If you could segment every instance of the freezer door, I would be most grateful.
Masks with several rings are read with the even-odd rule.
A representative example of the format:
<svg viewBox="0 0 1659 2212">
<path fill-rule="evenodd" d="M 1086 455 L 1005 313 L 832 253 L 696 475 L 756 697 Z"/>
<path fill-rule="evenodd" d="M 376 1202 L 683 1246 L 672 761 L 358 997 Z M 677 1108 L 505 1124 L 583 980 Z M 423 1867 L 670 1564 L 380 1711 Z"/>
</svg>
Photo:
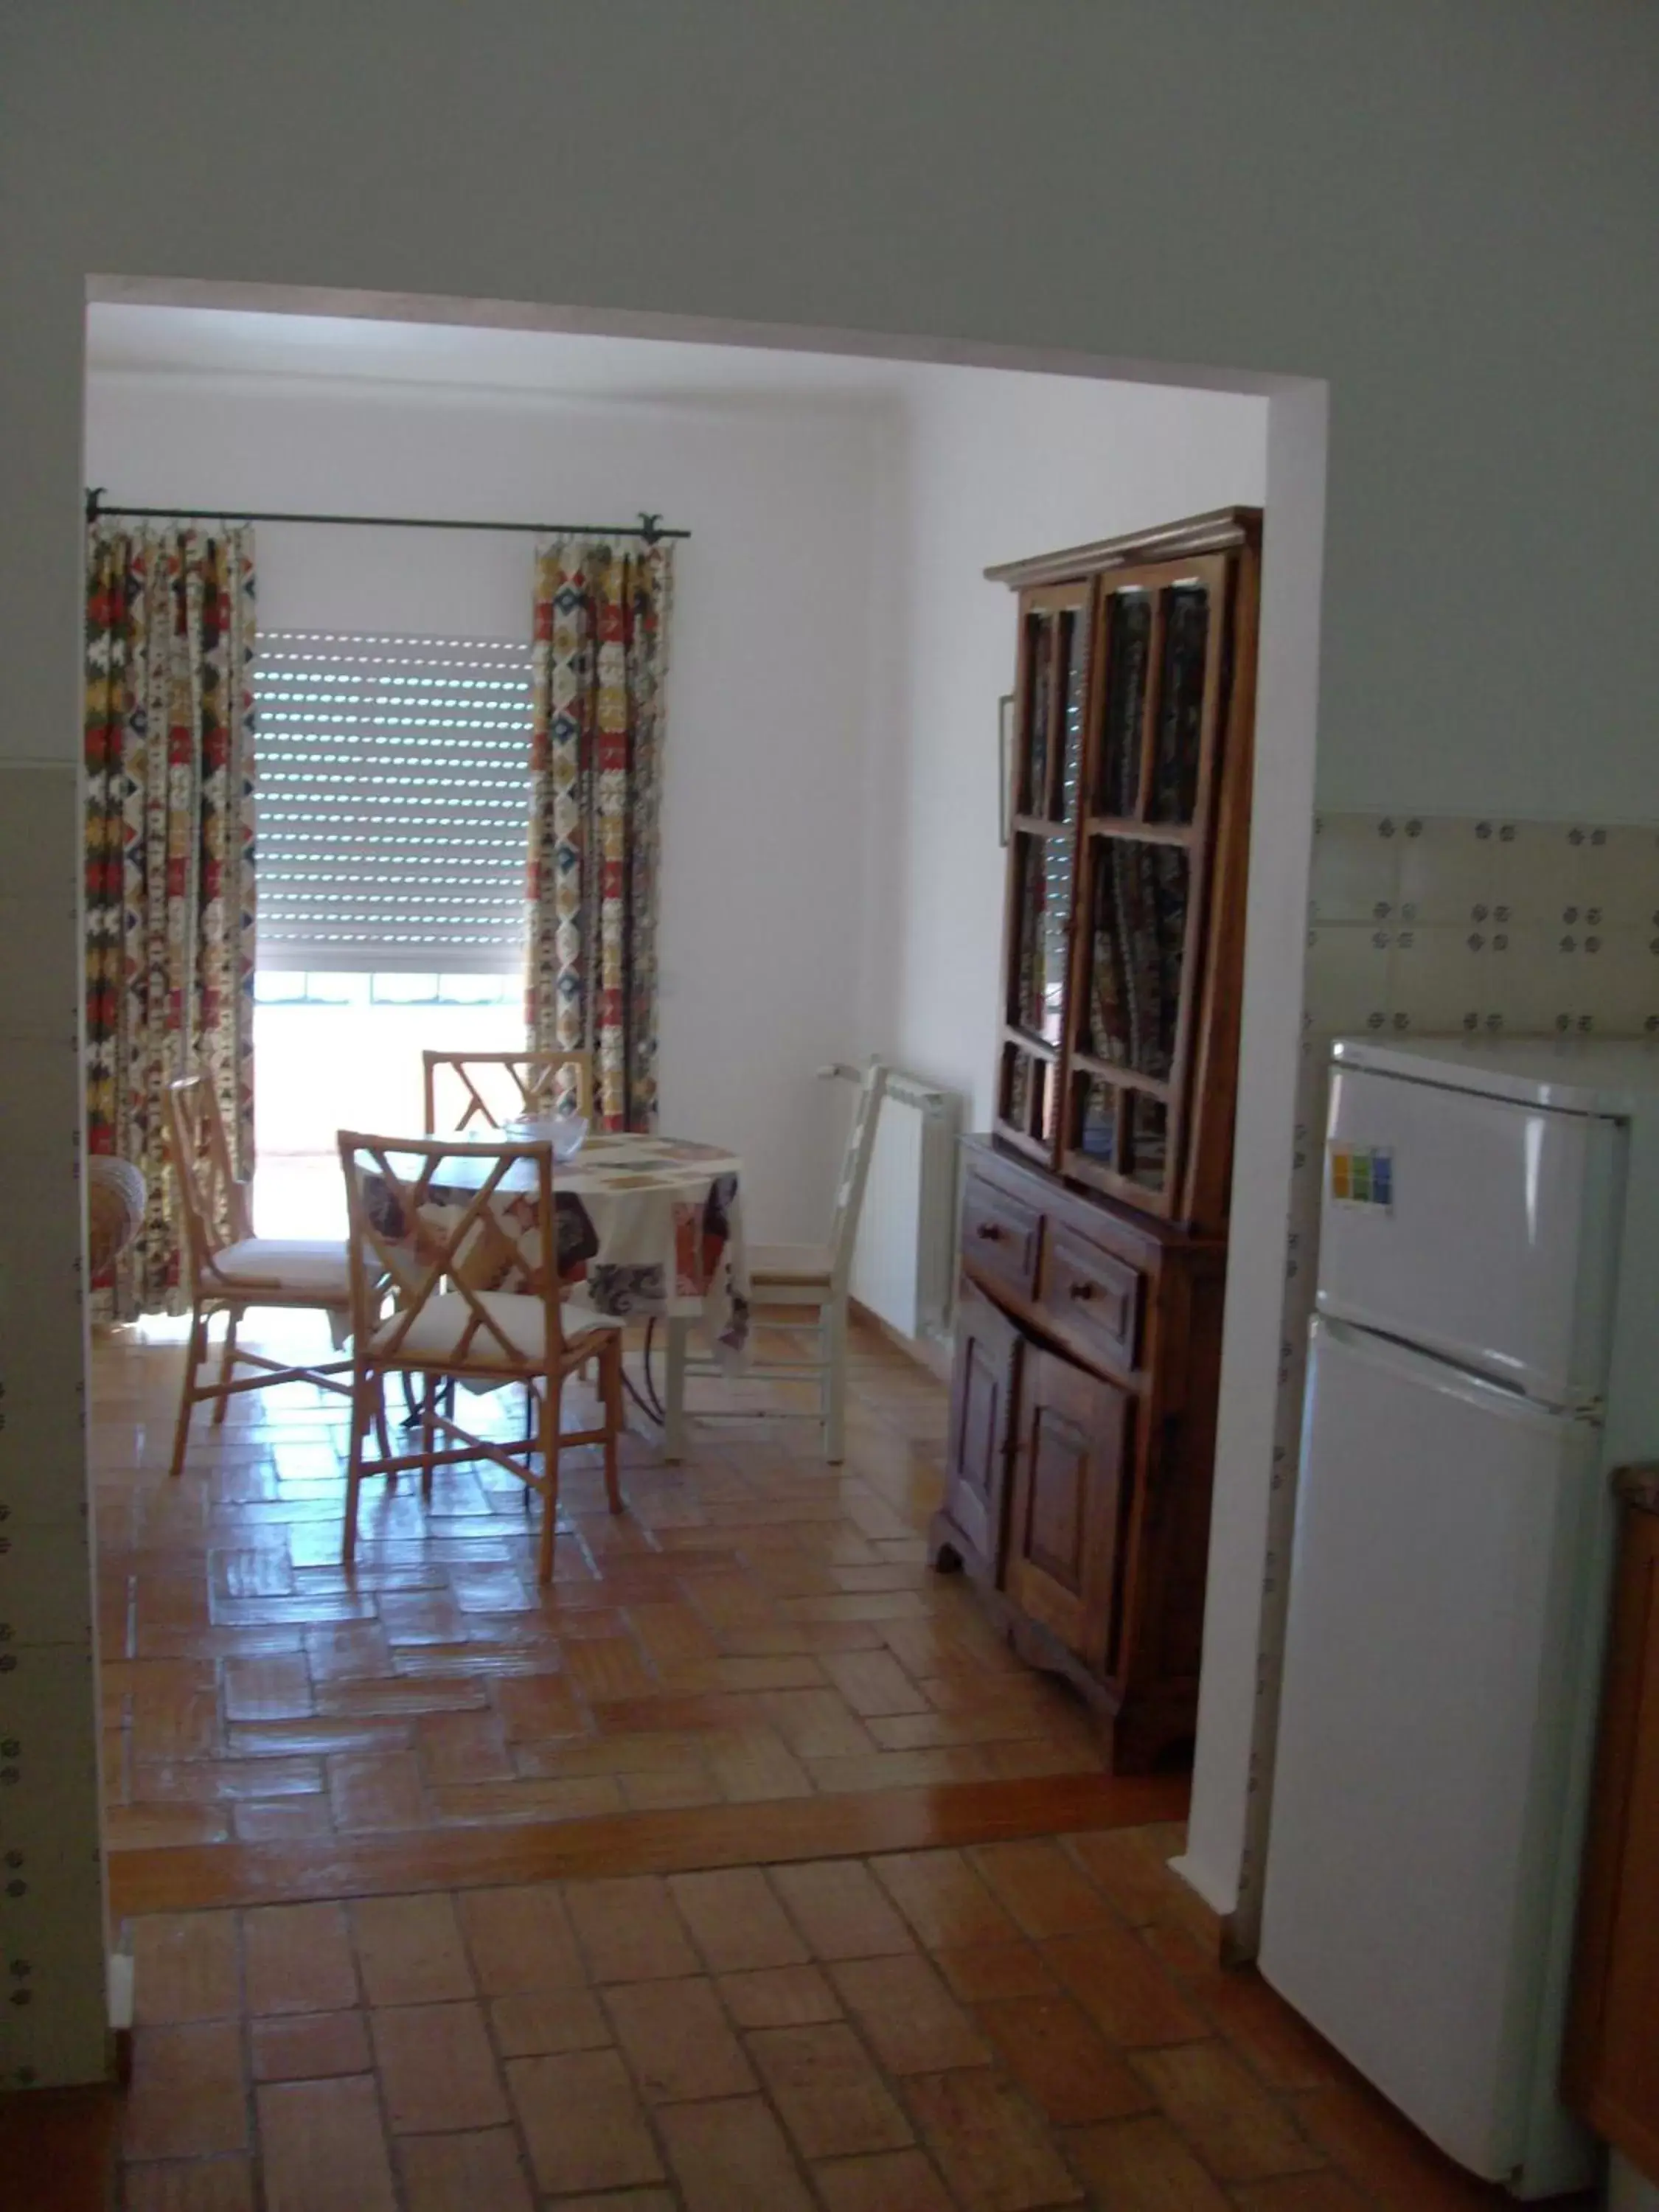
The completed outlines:
<svg viewBox="0 0 1659 2212">
<path fill-rule="evenodd" d="M 1604 1382 L 1624 1145 L 1622 1125 L 1583 1115 L 1543 1109 L 1378 1073 L 1338 1067 L 1333 1080 L 1326 1151 L 1318 1298 L 1320 1312 L 1389 1333 L 1506 1382 L 1547 1404 L 1584 1405 L 1598 1399 Z"/>
<path fill-rule="evenodd" d="M 1486 2178 L 1509 2177 L 1528 2142 L 1529 2083 L 1553 2074 L 1538 2063 L 1540 2038 L 1559 2032 L 1545 2019 L 1544 1969 L 1555 1908 L 1550 1875 L 1571 1816 L 1571 1745 L 1590 1724 L 1577 1657 L 1586 1638 L 1588 1567 L 1599 1495 L 1599 1433 L 1584 1419 L 1544 1413 L 1510 1393 L 1360 1332 L 1315 1323 L 1267 1865 L 1261 1967 L 1268 1980 L 1449 2155 Z"/>
</svg>

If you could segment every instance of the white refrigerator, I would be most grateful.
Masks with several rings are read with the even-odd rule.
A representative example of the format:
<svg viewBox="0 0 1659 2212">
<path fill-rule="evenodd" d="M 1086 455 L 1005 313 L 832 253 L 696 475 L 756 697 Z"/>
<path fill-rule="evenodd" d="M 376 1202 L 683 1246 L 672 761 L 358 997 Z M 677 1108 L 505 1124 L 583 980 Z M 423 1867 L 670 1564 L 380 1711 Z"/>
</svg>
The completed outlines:
<svg viewBox="0 0 1659 2212">
<path fill-rule="evenodd" d="M 1593 2145 L 1559 2103 L 1556 2084 L 1602 1649 L 1613 1516 L 1607 1480 L 1610 1461 L 1659 1449 L 1659 1057 L 1644 1047 L 1425 1039 L 1337 1043 L 1326 1148 L 1318 1282 L 1297 1493 L 1260 1954 L 1262 1974 L 1426 2134 L 1463 2166 L 1529 2198 L 1581 2185 L 1593 2169 Z"/>
</svg>

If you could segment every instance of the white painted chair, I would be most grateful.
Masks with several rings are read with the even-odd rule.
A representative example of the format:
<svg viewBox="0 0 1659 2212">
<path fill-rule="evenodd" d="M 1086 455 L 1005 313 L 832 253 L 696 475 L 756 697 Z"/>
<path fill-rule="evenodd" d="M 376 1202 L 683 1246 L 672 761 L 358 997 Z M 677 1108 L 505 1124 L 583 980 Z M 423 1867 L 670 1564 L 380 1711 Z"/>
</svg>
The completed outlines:
<svg viewBox="0 0 1659 2212">
<path fill-rule="evenodd" d="M 826 1461 L 838 1465 L 845 1457 L 845 1409 L 848 1294 L 854 1253 L 888 1068 L 872 1058 L 862 1076 L 842 1166 L 829 1238 L 823 1245 L 750 1247 L 750 1310 L 779 1313 L 773 1325 L 799 1330 L 815 1340 L 811 1349 L 797 1358 L 754 1361 L 750 1372 L 762 1378 L 817 1380 Z M 684 1458 L 687 1376 L 720 1372 L 713 1360 L 691 1354 L 688 1341 L 692 1323 L 678 1316 L 669 1321 L 665 1403 L 664 1455 L 672 1462 Z"/>
</svg>

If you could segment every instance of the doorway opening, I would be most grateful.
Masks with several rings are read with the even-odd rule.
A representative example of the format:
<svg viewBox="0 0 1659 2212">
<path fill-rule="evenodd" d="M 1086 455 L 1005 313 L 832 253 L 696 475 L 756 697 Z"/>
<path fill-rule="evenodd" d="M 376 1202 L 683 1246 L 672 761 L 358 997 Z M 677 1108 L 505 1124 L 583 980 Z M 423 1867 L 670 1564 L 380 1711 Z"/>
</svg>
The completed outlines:
<svg viewBox="0 0 1659 2212">
<path fill-rule="evenodd" d="M 239 292 L 234 308 L 151 285 L 119 284 L 93 305 L 90 472 L 116 495 L 233 511 L 272 505 L 261 466 L 284 471 L 283 505 L 431 514 L 525 510 L 580 507 L 602 475 L 698 531 L 678 624 L 665 865 L 661 1015 L 665 1120 L 689 1130 L 734 1131 L 769 1231 L 799 1240 L 820 1218 L 839 1134 L 812 1071 L 873 1046 L 964 1095 L 975 1126 L 992 1120 L 997 901 L 967 894 L 963 852 L 996 837 L 995 704 L 1012 662 L 1006 598 L 981 572 L 992 562 L 1243 499 L 1267 507 L 1234 1207 L 1190 1877 L 1214 1905 L 1231 1910 L 1247 1852 L 1249 1762 L 1259 1741 L 1263 1567 L 1272 1551 L 1273 1416 L 1312 776 L 1324 441 L 1323 388 L 1243 378 L 1206 387 L 1106 362 L 639 317 L 562 329 L 559 316 L 434 300 L 401 322 L 374 299 Z M 461 968 L 270 966 L 258 988 L 262 1175 L 319 1224 L 330 1217 L 329 1140 L 349 1089 L 368 1119 L 409 1113 L 414 1040 L 522 1036 L 514 988 Z M 274 527 L 261 538 L 263 620 L 296 629 L 527 642 L 521 549 L 457 539 L 352 536 L 349 561 Z M 1064 465 L 975 473 L 961 456 L 1005 462 L 1017 435 L 1061 456 Z M 1251 420 L 1244 476 L 1216 466 L 1229 410 Z M 317 1115 L 316 1070 L 337 1065 L 343 1087 Z M 193 387 L 168 419 L 166 371 Z M 357 499 L 339 491 L 345 462 L 364 471 Z M 266 434 L 237 434 L 256 404 Z"/>
</svg>

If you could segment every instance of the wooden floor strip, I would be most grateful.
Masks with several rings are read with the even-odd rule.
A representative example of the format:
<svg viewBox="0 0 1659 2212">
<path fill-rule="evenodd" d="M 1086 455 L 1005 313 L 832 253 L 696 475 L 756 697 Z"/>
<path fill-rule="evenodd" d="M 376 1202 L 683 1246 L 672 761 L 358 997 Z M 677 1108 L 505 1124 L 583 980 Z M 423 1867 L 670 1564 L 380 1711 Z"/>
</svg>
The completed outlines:
<svg viewBox="0 0 1659 2212">
<path fill-rule="evenodd" d="M 992 1781 L 616 1814 L 552 1823 L 431 1830 L 289 1844 L 190 1845 L 112 1851 L 109 1861 L 112 1908 L 114 1917 L 638 1873 L 664 1873 L 904 1850 L 1180 1820 L 1187 1813 L 1188 1779 L 1075 1774 L 1014 1781 Z"/>
</svg>

